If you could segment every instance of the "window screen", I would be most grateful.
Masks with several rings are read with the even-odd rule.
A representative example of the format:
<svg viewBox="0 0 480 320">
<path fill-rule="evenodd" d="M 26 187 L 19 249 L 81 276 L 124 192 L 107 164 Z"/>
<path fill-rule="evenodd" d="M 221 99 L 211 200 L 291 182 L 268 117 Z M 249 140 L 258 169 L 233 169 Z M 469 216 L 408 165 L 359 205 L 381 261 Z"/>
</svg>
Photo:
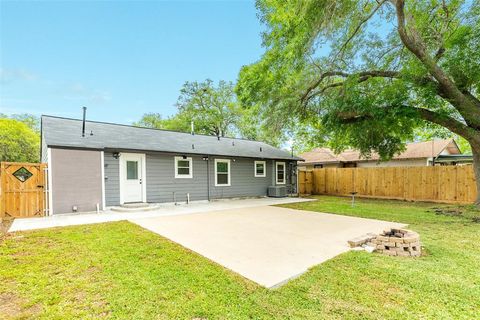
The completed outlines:
<svg viewBox="0 0 480 320">
<path fill-rule="evenodd" d="M 216 184 L 219 185 L 229 185 L 229 162 L 225 161 L 219 161 L 217 162 L 216 163 Z"/>
<path fill-rule="evenodd" d="M 192 159 L 191 157 L 187 157 L 181 156 L 183 157 L 175 157 L 175 178 L 191 178 L 193 177 L 192 166 Z"/>
<path fill-rule="evenodd" d="M 285 182 L 285 164 L 283 163 L 277 163 L 277 183 L 282 184 L 286 183 Z"/>
<path fill-rule="evenodd" d="M 190 162 L 187 160 L 179 160 L 177 163 L 177 174 L 180 175 L 189 175 L 190 173 Z"/>
<path fill-rule="evenodd" d="M 266 175 L 265 161 L 255 161 L 255 177 L 265 177 Z"/>
</svg>

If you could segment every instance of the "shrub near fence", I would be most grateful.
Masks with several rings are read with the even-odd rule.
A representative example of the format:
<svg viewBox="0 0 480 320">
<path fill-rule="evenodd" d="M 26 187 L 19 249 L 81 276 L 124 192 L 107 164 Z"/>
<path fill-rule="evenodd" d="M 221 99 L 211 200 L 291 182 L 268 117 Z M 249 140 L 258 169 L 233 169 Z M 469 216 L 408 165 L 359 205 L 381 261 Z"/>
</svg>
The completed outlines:
<svg viewBox="0 0 480 320">
<path fill-rule="evenodd" d="M 356 168 L 325 168 L 299 172 L 299 193 L 304 194 L 349 195 L 355 191 L 358 196 L 418 201 L 431 201 L 453 203 L 473 203 L 477 193 L 473 169 L 471 165 L 464 166 L 407 167 Z"/>
</svg>

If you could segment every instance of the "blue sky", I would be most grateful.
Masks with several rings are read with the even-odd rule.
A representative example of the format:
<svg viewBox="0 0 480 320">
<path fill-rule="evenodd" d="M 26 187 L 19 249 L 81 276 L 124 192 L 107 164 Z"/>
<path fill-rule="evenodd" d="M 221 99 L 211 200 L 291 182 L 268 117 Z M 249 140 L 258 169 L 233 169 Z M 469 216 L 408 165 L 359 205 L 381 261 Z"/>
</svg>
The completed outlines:
<svg viewBox="0 0 480 320">
<path fill-rule="evenodd" d="M 256 61 L 262 53 L 260 32 L 262 28 L 257 18 L 254 1 L 178 1 L 174 2 L 146 1 L 63 1 L 42 2 L 11 1 L 0 0 L 0 112 L 46 114 L 80 118 L 82 105 L 88 107 L 88 119 L 129 124 L 137 120 L 146 112 L 158 112 L 166 116 L 176 112 L 174 105 L 184 81 L 201 81 L 207 78 L 217 81 L 221 79 L 235 81 L 241 66 Z"/>
</svg>

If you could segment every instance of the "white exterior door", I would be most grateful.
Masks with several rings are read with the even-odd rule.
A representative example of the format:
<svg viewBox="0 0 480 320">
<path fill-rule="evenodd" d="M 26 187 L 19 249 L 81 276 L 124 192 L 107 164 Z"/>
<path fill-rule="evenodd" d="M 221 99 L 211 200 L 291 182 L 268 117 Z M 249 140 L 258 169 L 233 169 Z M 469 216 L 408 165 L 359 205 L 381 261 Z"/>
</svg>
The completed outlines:
<svg viewBox="0 0 480 320">
<path fill-rule="evenodd" d="M 120 159 L 120 181 L 121 179 L 120 191 L 121 203 L 146 202 L 145 187 L 145 154 L 121 153 Z"/>
</svg>

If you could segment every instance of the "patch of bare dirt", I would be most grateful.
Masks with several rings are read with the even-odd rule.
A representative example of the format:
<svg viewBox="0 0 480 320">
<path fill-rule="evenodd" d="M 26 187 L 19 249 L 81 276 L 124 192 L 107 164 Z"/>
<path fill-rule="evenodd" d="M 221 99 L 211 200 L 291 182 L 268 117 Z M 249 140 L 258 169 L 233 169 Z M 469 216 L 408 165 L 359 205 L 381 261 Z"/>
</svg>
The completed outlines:
<svg viewBox="0 0 480 320">
<path fill-rule="evenodd" d="M 431 208 L 430 212 L 432 212 L 436 214 L 436 215 L 440 215 L 454 217 L 464 217 L 469 218 L 472 222 L 476 223 L 480 223 L 480 211 L 477 210 L 479 209 L 475 209 L 470 206 L 448 206 L 446 207 L 435 207 Z"/>
<path fill-rule="evenodd" d="M 31 256 L 32 254 L 31 252 L 25 251 L 21 250 L 23 251 L 17 251 L 14 253 L 13 254 L 14 257 L 22 257 Z"/>
<path fill-rule="evenodd" d="M 0 294 L 0 315 L 2 315 L 1 319 L 27 318 L 32 318 L 37 315 L 41 312 L 41 306 L 36 304 L 27 308 L 24 308 L 25 300 L 16 295 L 8 292 Z"/>
<path fill-rule="evenodd" d="M 84 291 L 80 290 L 73 295 L 73 300 L 77 306 L 81 306 L 85 309 L 90 309 L 92 313 L 95 312 L 99 318 L 103 318 L 109 316 L 110 314 L 109 306 L 108 302 L 104 301 L 98 294 L 94 294 L 93 300 L 88 297 L 93 293 L 88 293 Z M 92 301 L 87 303 L 86 304 L 86 300 Z"/>
<path fill-rule="evenodd" d="M 361 318 L 363 314 L 367 318 L 367 314 L 371 314 L 373 310 L 372 309 L 362 305 L 357 302 L 349 300 L 335 299 L 329 299 L 322 301 L 324 304 L 326 314 L 342 312 L 346 310 L 358 314 Z"/>
<path fill-rule="evenodd" d="M 438 215 L 453 216 L 460 216 L 464 214 L 464 210 L 460 208 L 456 207 L 434 207 L 431 211 Z"/>
<path fill-rule="evenodd" d="M 12 218 L 7 218 L 3 217 L 5 218 L 0 218 L 0 242 L 1 242 L 3 238 L 7 235 L 8 231 L 10 228 L 12 224 L 14 219 Z"/>
</svg>

